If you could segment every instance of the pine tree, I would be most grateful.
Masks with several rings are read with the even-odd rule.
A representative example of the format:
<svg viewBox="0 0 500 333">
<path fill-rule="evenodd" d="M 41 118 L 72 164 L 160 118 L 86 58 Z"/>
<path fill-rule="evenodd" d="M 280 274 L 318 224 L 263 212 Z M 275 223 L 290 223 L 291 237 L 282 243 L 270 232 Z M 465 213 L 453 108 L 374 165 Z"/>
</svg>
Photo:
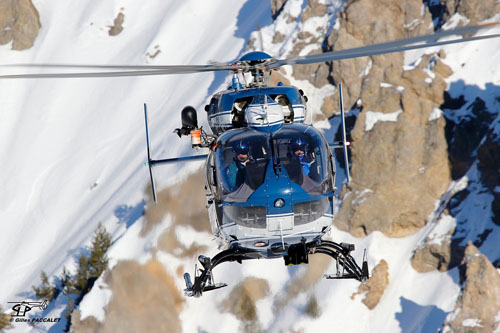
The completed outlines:
<svg viewBox="0 0 500 333">
<path fill-rule="evenodd" d="M 111 236 L 102 225 L 103 224 L 99 223 L 98 228 L 95 233 L 93 238 L 91 252 L 89 259 L 90 273 L 90 277 L 97 278 L 100 276 L 103 271 L 107 268 L 109 260 L 106 253 L 111 244 Z"/>
<path fill-rule="evenodd" d="M 71 274 L 67 271 L 66 267 L 63 267 L 63 270 L 60 277 L 59 278 L 60 290 L 62 290 L 63 294 L 66 295 L 70 293 L 73 287 L 73 283 Z"/>
<path fill-rule="evenodd" d="M 82 253 L 78 259 L 78 267 L 76 275 L 72 280 L 71 287 L 70 289 L 72 293 L 76 293 L 78 294 L 84 292 L 90 275 L 90 271 L 88 258 Z"/>
<path fill-rule="evenodd" d="M 37 298 L 45 300 L 52 301 L 54 298 L 58 293 L 58 291 L 56 287 L 49 282 L 47 275 L 43 270 L 40 275 L 42 284 L 40 287 L 31 286 L 34 291 Z"/>
<path fill-rule="evenodd" d="M 71 292 L 79 294 L 86 294 L 89 288 L 91 288 L 94 282 L 107 267 L 109 259 L 106 254 L 107 251 L 111 244 L 111 236 L 102 225 L 100 222 L 99 225 L 94 235 L 90 251 L 90 255 L 88 258 L 83 254 L 79 256 L 77 265 L 78 267 L 76 275 L 72 282 Z"/>
</svg>

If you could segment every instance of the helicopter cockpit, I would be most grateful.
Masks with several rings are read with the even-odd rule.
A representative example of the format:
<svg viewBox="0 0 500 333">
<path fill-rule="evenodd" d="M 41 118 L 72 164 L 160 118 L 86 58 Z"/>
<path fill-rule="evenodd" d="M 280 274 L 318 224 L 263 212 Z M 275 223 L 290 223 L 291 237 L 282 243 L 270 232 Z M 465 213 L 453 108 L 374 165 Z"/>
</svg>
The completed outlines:
<svg viewBox="0 0 500 333">
<path fill-rule="evenodd" d="M 315 236 L 330 224 L 333 211 L 332 203 L 329 199 L 333 196 L 335 171 L 331 153 L 325 140 L 319 132 L 310 126 L 299 124 L 289 124 L 272 133 L 268 133 L 249 128 L 236 129 L 226 132 L 219 138 L 216 148 L 209 158 L 209 164 L 213 165 L 212 183 L 209 187 L 217 200 L 210 206 L 218 223 L 213 228 L 234 236 L 247 248 L 255 248 L 252 238 L 266 236 L 270 241 L 263 246 L 261 242 L 259 247 L 271 246 L 276 240 L 292 234 L 296 237 L 306 237 L 308 232 Z"/>
<path fill-rule="evenodd" d="M 325 181 L 331 179 L 333 170 L 329 167 L 329 155 L 328 148 L 320 135 L 309 127 L 295 126 L 286 126 L 271 135 L 261 132 L 246 128 L 222 137 L 216 151 L 216 162 L 220 180 L 219 187 L 225 199 L 236 202 L 246 201 L 252 193 L 262 185 L 266 177 L 287 177 L 309 195 L 322 195 L 328 191 L 330 183 L 325 186 Z M 268 166 L 272 159 L 271 167 Z M 308 131 L 303 131 L 304 127 Z"/>
</svg>

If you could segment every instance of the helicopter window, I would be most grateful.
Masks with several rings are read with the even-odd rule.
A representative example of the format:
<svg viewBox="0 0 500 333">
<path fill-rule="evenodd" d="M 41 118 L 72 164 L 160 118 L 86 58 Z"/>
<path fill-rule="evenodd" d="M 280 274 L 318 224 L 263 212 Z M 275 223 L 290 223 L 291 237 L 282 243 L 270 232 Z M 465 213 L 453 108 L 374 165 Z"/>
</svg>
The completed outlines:
<svg viewBox="0 0 500 333">
<path fill-rule="evenodd" d="M 245 115 L 244 117 L 246 107 L 249 105 L 252 99 L 252 96 L 248 96 L 250 97 L 247 97 L 236 99 L 233 105 L 232 114 L 233 115 L 232 122 L 233 126 L 237 128 L 239 127 L 243 127 L 244 123 Z"/>
<path fill-rule="evenodd" d="M 323 197 L 323 198 L 316 200 L 309 201 L 297 203 L 294 204 L 294 224 L 299 225 L 306 224 L 315 221 L 328 211 L 330 205 L 329 201 L 327 197 Z"/>
<path fill-rule="evenodd" d="M 215 97 L 212 97 L 211 101 L 210 99 L 210 103 L 208 109 L 208 114 L 210 115 L 214 114 L 217 110 L 217 106 L 218 106 L 219 99 Z"/>
<path fill-rule="evenodd" d="M 212 192 L 217 196 L 216 179 L 217 179 L 216 175 L 214 162 L 214 158 L 213 154 L 210 154 L 208 163 L 207 172 L 207 177 L 210 188 Z"/>
<path fill-rule="evenodd" d="M 293 117 L 294 115 L 293 108 L 287 95 L 283 94 L 277 94 L 272 95 L 272 94 L 269 96 L 273 99 L 282 107 L 284 118 L 285 123 L 289 123 L 293 122 Z"/>
<path fill-rule="evenodd" d="M 216 158 L 219 186 L 226 201 L 243 202 L 264 182 L 265 172 L 270 159 L 270 151 L 267 136 L 263 133 L 251 131 L 245 131 L 236 134 L 217 147 L 216 152 Z"/>
<path fill-rule="evenodd" d="M 299 185 L 311 195 L 320 195 L 332 190 L 330 170 L 328 166 L 329 160 L 328 148 L 320 134 L 306 126 L 305 131 L 300 128 L 284 128 L 277 132 L 273 137 L 273 146 L 275 154 L 276 162 L 284 167 L 288 175 L 292 181 Z"/>
<path fill-rule="evenodd" d="M 262 104 L 271 103 L 275 103 L 275 101 L 269 96 L 264 94 L 260 94 L 258 95 L 253 97 L 252 104 Z"/>
<path fill-rule="evenodd" d="M 252 228 L 265 229 L 267 225 L 266 222 L 266 208 L 263 206 L 259 206 L 249 207 L 228 205 L 223 207 L 224 214 L 229 221 L 239 224 L 246 227 Z"/>
</svg>

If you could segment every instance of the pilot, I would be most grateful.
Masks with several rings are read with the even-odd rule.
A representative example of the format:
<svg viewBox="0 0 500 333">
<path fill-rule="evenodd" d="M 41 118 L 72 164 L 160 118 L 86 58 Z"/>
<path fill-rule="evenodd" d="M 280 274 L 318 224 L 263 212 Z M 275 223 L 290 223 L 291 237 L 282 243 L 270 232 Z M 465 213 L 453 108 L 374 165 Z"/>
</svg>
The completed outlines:
<svg viewBox="0 0 500 333">
<path fill-rule="evenodd" d="M 249 161 L 249 148 L 248 143 L 241 139 L 234 148 L 235 156 L 232 162 L 228 166 L 226 172 L 229 185 L 232 190 L 236 189 L 244 183 L 246 179 L 247 170 L 247 165 Z"/>
<path fill-rule="evenodd" d="M 307 148 L 307 143 L 305 139 L 299 137 L 292 140 L 291 145 L 293 155 L 292 158 L 298 160 L 304 174 L 308 176 L 313 179 L 318 180 L 319 176 L 315 167 L 315 162 L 313 158 L 308 154 L 306 154 Z"/>
</svg>

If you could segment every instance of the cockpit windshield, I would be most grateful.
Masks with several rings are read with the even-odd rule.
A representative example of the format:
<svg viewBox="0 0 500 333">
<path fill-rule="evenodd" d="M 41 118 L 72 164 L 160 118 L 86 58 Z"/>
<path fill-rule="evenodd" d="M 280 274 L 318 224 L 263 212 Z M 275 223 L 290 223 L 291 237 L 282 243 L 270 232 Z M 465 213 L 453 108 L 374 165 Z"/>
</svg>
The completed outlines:
<svg viewBox="0 0 500 333">
<path fill-rule="evenodd" d="M 227 195 L 226 200 L 237 202 L 244 202 L 259 186 L 263 184 L 267 167 L 271 157 L 267 134 L 251 130 L 247 130 L 236 134 L 221 144 L 216 151 L 216 156 L 219 184 L 223 195 Z"/>
<path fill-rule="evenodd" d="M 239 202 L 245 202 L 256 189 L 264 183 L 266 172 L 273 172 L 288 176 L 290 180 L 301 187 L 311 195 L 322 195 L 332 190 L 332 178 L 330 173 L 328 147 L 320 134 L 310 126 L 302 125 L 288 125 L 272 134 L 246 129 L 233 133 L 219 142 L 216 151 L 216 158 L 219 187 L 226 201 Z M 270 161 L 275 168 L 268 168 Z"/>
<path fill-rule="evenodd" d="M 328 149 L 320 134 L 310 127 L 301 126 L 282 128 L 273 135 L 273 146 L 275 163 L 284 167 L 289 177 L 292 181 L 300 186 L 311 195 L 320 195 L 329 191 L 333 185 L 328 181 L 331 179 L 328 165 L 329 161 Z"/>
</svg>

